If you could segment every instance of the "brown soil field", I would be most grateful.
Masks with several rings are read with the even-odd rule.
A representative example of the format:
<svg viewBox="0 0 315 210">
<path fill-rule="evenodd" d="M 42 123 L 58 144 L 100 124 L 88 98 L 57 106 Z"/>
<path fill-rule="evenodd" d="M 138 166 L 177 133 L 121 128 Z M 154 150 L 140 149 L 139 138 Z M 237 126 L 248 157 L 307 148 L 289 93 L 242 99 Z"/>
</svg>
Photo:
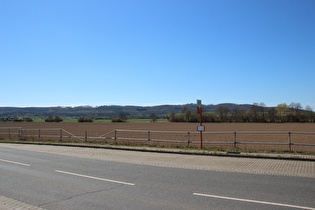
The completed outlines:
<svg viewBox="0 0 315 210">
<path fill-rule="evenodd" d="M 40 128 L 40 139 L 43 140 L 43 136 L 55 136 L 58 140 L 61 132 L 58 130 L 49 131 L 44 129 L 65 129 L 62 133 L 62 141 L 70 140 L 75 141 L 77 139 L 70 136 L 67 132 L 79 137 L 84 141 L 86 133 L 88 141 L 105 141 L 108 143 L 113 143 L 114 136 L 114 132 L 106 136 L 106 139 L 99 139 L 95 140 L 95 138 L 115 130 L 129 130 L 146 131 L 144 132 L 133 132 L 117 131 L 116 136 L 121 143 L 128 144 L 151 144 L 163 146 L 192 146 L 199 147 L 200 143 L 200 136 L 197 132 L 197 128 L 198 124 L 194 123 L 171 123 L 167 122 L 147 123 L 72 123 L 68 122 L 54 123 L 44 123 L 34 122 L 30 123 L 22 122 L 0 122 L 0 128 L 11 128 L 11 138 L 17 138 L 18 129 L 13 130 L 13 127 L 22 127 L 24 136 L 31 136 L 34 140 L 38 139 Z M 304 146 L 294 145 L 294 143 L 315 144 L 315 134 L 293 134 L 289 137 L 289 132 L 306 132 L 315 133 L 315 123 L 205 123 L 205 130 L 203 137 L 204 148 L 215 147 L 220 147 L 230 149 L 234 147 L 235 138 L 237 143 L 237 147 L 244 149 L 269 150 L 289 150 L 289 138 L 293 144 L 291 147 L 293 151 L 315 151 L 315 146 Z M 0 138 L 8 138 L 8 129 L 0 129 Z M 209 132 L 230 132 L 221 134 L 208 133 Z M 246 131 L 251 132 L 263 132 L 261 133 L 237 133 Z M 284 133 L 262 133 L 267 131 L 274 132 L 286 132 Z M 183 133 L 170 133 L 170 131 L 180 131 Z M 284 145 L 278 145 L 274 143 L 280 143 Z M 165 132 L 156 132 L 158 131 L 167 131 Z M 234 132 L 237 132 L 235 136 Z"/>
</svg>

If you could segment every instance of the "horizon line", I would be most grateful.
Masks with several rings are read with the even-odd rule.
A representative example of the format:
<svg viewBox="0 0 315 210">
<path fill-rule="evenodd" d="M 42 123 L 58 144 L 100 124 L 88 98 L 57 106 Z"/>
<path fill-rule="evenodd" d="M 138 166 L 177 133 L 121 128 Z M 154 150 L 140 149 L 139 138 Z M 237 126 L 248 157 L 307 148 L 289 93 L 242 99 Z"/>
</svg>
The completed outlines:
<svg viewBox="0 0 315 210">
<path fill-rule="evenodd" d="M 150 107 L 158 106 L 171 105 L 181 105 L 196 104 L 197 106 L 197 103 L 167 103 L 163 104 L 145 104 L 141 105 L 129 104 L 120 105 L 118 104 L 108 104 L 94 105 L 82 104 L 64 105 L 44 105 L 26 106 L 18 106 L 4 105 L 0 105 L 0 108 L 12 107 L 15 108 L 40 108 L 59 107 L 65 107 L 63 108 L 70 107 L 72 108 L 77 107 L 94 107 L 92 108 L 103 106 L 131 106 Z M 224 103 L 210 104 L 201 104 L 204 106 L 215 105 L 226 104 L 245 105 L 252 105 L 254 104 L 242 103 L 222 102 Z M 275 107 L 273 106 L 265 106 L 268 107 Z"/>
</svg>

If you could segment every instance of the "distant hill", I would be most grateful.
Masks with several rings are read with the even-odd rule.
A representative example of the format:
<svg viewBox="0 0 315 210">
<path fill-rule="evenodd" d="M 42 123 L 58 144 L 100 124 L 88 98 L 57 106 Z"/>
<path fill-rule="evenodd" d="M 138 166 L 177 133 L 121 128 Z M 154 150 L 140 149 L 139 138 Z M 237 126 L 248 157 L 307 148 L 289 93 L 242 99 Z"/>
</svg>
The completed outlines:
<svg viewBox="0 0 315 210">
<path fill-rule="evenodd" d="M 145 118 L 154 113 L 160 116 L 164 116 L 165 114 L 169 114 L 173 112 L 178 113 L 182 112 L 183 108 L 187 108 L 192 111 L 196 111 L 197 104 L 191 104 L 175 105 L 169 105 L 147 106 L 128 106 L 110 105 L 93 107 L 91 106 L 64 107 L 22 107 L 24 108 L 16 107 L 0 107 L 0 116 L 3 117 L 15 116 L 18 117 L 45 117 L 59 115 L 57 116 L 75 118 L 80 116 L 95 117 L 93 118 L 104 117 L 117 117 L 120 113 L 124 112 L 127 116 L 136 116 L 139 118 Z M 203 111 L 208 112 L 212 112 L 216 110 L 220 106 L 224 106 L 229 107 L 231 111 L 236 108 L 249 110 L 252 105 L 247 104 L 243 104 L 223 103 L 225 104 L 209 105 L 203 105 Z"/>
</svg>

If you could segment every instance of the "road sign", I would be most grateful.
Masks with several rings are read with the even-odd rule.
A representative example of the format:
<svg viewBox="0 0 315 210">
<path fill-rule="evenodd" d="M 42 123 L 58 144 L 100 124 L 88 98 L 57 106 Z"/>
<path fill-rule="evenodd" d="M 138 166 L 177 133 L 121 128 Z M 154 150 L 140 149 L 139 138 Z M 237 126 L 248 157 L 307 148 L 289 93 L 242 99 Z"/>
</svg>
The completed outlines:
<svg viewBox="0 0 315 210">
<path fill-rule="evenodd" d="M 205 128 L 202 124 L 202 111 L 201 104 L 201 100 L 197 100 L 197 111 L 200 115 L 200 126 L 197 127 L 197 130 L 200 131 L 200 147 L 202 150 L 202 133 L 205 129 Z"/>
</svg>

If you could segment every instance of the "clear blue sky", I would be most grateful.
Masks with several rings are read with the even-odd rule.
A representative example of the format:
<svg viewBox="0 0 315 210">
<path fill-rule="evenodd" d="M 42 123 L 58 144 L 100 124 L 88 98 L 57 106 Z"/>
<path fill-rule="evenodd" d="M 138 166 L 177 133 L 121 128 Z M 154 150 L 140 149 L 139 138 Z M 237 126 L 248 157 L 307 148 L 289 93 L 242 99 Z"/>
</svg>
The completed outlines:
<svg viewBox="0 0 315 210">
<path fill-rule="evenodd" d="M 315 110 L 315 0 L 55 0 L 51 1 L 39 0 L 0 0 L 0 106 L 59 106 L 82 105 L 150 105 L 196 103 L 196 99 L 201 99 L 204 104 L 233 103 L 242 104 L 246 103 L 263 102 L 268 106 L 293 102 L 309 105 Z"/>
</svg>

